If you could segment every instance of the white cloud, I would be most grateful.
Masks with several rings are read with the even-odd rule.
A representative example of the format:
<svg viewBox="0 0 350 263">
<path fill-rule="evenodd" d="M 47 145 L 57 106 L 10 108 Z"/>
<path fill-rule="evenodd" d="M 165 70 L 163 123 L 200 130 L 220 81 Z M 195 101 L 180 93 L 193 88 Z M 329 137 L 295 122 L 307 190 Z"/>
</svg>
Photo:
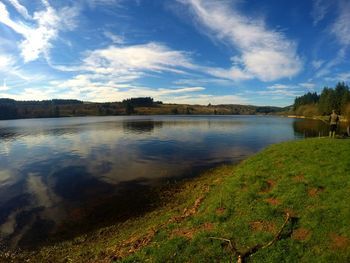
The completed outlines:
<svg viewBox="0 0 350 263">
<path fill-rule="evenodd" d="M 43 76 L 36 73 L 30 73 L 26 72 L 17 65 L 17 59 L 15 59 L 15 57 L 11 55 L 3 54 L 0 51 L 0 76 L 2 76 L 11 82 L 11 83 L 15 82 L 19 82 L 23 83 L 25 82 L 37 80 Z M 12 83 L 10 87 L 13 87 Z M 7 88 L 9 89 L 8 85 Z"/>
<path fill-rule="evenodd" d="M 133 72 L 151 71 L 160 72 L 164 71 L 183 72 L 177 68 L 193 68 L 194 66 L 187 57 L 187 52 L 172 50 L 162 44 L 154 43 L 149 43 L 142 45 L 137 45 L 125 47 L 119 47 L 111 46 L 107 48 L 88 52 L 83 65 L 86 70 L 95 72 L 101 74 L 121 74 Z"/>
<path fill-rule="evenodd" d="M 290 88 L 291 88 L 291 86 L 280 84 L 274 84 L 274 85 L 267 87 L 267 89 L 274 90 L 286 90 Z"/>
<path fill-rule="evenodd" d="M 10 88 L 6 85 L 6 81 L 4 78 L 3 83 L 3 84 L 4 85 L 0 86 L 0 91 L 8 91 Z"/>
<path fill-rule="evenodd" d="M 297 91 L 293 90 L 277 89 L 273 90 L 269 90 L 261 91 L 257 91 L 256 94 L 261 95 L 271 96 L 275 96 L 278 95 L 280 99 L 287 97 L 294 97 L 299 96 L 304 93 L 302 92 Z"/>
<path fill-rule="evenodd" d="M 26 88 L 22 91 L 18 93 L 13 93 L 8 91 L 0 92 L 0 97 L 11 98 L 17 100 L 34 100 L 32 99 L 39 100 L 44 100 L 51 99 L 56 96 L 52 95 L 55 94 L 55 90 L 51 88 L 47 87 L 42 87 L 38 88 Z"/>
<path fill-rule="evenodd" d="M 0 54 L 0 72 L 3 71 L 7 71 L 13 64 L 13 62 L 12 57 L 8 56 L 9 55 L 4 55 Z"/>
<path fill-rule="evenodd" d="M 337 3 L 338 7 L 334 22 L 327 28 L 329 34 L 334 38 L 334 36 L 340 47 L 333 59 L 327 62 L 321 60 L 317 61 L 317 60 L 312 63 L 314 68 L 318 70 L 315 75 L 318 78 L 320 78 L 328 75 L 328 80 L 332 68 L 344 62 L 346 59 L 347 48 L 350 46 L 350 1 L 344 1 L 338 0 L 331 3 Z"/>
<path fill-rule="evenodd" d="M 204 71 L 208 74 L 219 78 L 231 80 L 247 80 L 252 78 L 253 76 L 252 74 L 248 72 L 237 67 L 233 67 L 229 69 L 205 67 L 203 67 L 203 71 Z"/>
<path fill-rule="evenodd" d="M 229 69 L 202 66 L 194 63 L 191 57 L 191 53 L 172 49 L 163 44 L 154 42 L 150 43 L 126 46 L 119 46 L 112 45 L 106 48 L 86 52 L 81 64 L 76 66 L 70 66 L 54 65 L 48 61 L 53 68 L 63 71 L 84 71 L 90 74 L 96 74 L 100 76 L 108 77 L 112 76 L 120 82 L 129 82 L 133 80 L 138 79 L 151 73 L 171 72 L 183 75 L 189 75 L 197 73 L 198 79 L 202 79 L 204 74 L 216 77 L 213 81 L 217 83 L 229 80 L 243 80 L 251 78 L 251 74 L 236 67 Z"/>
<path fill-rule="evenodd" d="M 169 103 L 184 104 L 208 105 L 209 103 L 214 105 L 225 104 L 248 104 L 248 100 L 247 99 L 237 95 L 221 95 L 203 94 L 202 94 L 194 96 L 192 95 L 187 95 L 170 97 L 165 99 L 165 101 Z"/>
<path fill-rule="evenodd" d="M 342 72 L 344 73 L 339 73 L 337 76 L 337 81 L 343 81 L 347 82 L 350 81 L 350 72 Z"/>
<path fill-rule="evenodd" d="M 57 26 L 60 19 L 52 8 L 48 8 L 47 10 L 38 12 L 35 13 L 33 18 L 37 21 L 38 25 L 37 29 L 30 29 L 30 35 L 26 34 L 25 39 L 20 45 L 22 52 L 22 56 L 25 62 L 36 60 L 40 54 L 47 52 L 51 45 L 50 41 L 57 37 Z"/>
<path fill-rule="evenodd" d="M 238 50 L 241 54 L 239 58 L 241 64 L 239 68 L 235 65 L 231 70 L 233 74 L 233 78 L 240 79 L 257 78 L 263 81 L 271 81 L 287 77 L 292 77 L 299 73 L 302 67 L 302 63 L 296 52 L 296 44 L 292 41 L 287 40 L 285 36 L 280 32 L 273 30 L 269 30 L 263 21 L 258 20 L 242 15 L 234 8 L 232 9 L 226 1 L 190 0 L 179 0 L 177 1 L 189 6 L 199 22 L 207 28 L 210 36 L 229 43 Z"/>
<path fill-rule="evenodd" d="M 8 2 L 10 2 L 18 12 L 19 13 L 26 19 L 31 19 L 31 17 L 28 12 L 28 10 L 24 6 L 20 4 L 18 0 L 8 0 Z"/>
<path fill-rule="evenodd" d="M 125 44 L 125 41 L 124 37 L 114 34 L 111 32 L 107 31 L 103 33 L 105 34 L 104 35 L 108 38 L 115 44 L 120 44 L 118 45 Z"/>
<path fill-rule="evenodd" d="M 336 74 L 334 76 L 325 78 L 326 81 L 337 82 L 341 81 L 346 82 L 350 82 L 350 72 L 344 72 Z"/>
<path fill-rule="evenodd" d="M 0 22 L 6 25 L 12 29 L 16 32 L 22 35 L 29 35 L 30 31 L 30 28 L 22 23 L 14 22 L 16 21 L 11 20 L 10 15 L 5 5 L 1 2 L 0 3 Z"/>
<path fill-rule="evenodd" d="M 185 93 L 196 92 L 205 90 L 205 88 L 203 87 L 188 87 L 186 88 L 167 89 L 159 89 L 155 91 L 160 95 L 177 94 L 181 93 Z"/>
<path fill-rule="evenodd" d="M 105 78 L 101 79 L 96 79 L 94 75 L 87 75 L 80 74 L 71 79 L 63 81 L 51 81 L 50 84 L 57 94 L 64 93 L 65 97 L 78 98 L 82 98 L 85 100 L 99 102 L 105 102 L 108 97 L 108 101 L 121 101 L 121 100 L 133 97 L 147 97 L 149 96 L 161 100 L 170 96 L 176 96 L 179 94 L 187 94 L 196 92 L 205 91 L 205 87 L 186 87 L 164 88 L 153 89 L 145 87 L 140 87 L 129 84 L 121 84 L 112 79 Z M 61 92 L 67 89 L 68 91 Z"/>
<path fill-rule="evenodd" d="M 112 7 L 116 7 L 120 6 L 121 2 L 125 1 L 127 0 L 86 0 L 87 6 L 93 9 L 99 7 L 104 7 L 108 8 Z"/>
<path fill-rule="evenodd" d="M 247 104 L 247 100 L 237 95 L 223 95 L 219 96 L 210 94 L 204 95 L 199 93 L 205 91 L 205 88 L 200 86 L 163 88 L 153 88 L 136 86 L 129 84 L 121 84 L 113 79 L 104 78 L 102 79 L 96 78 L 96 75 L 80 74 L 69 80 L 63 81 L 51 81 L 50 84 L 57 94 L 63 94 L 67 97 L 74 98 L 79 98 L 88 101 L 100 102 L 111 101 L 122 101 L 122 100 L 134 97 L 151 97 L 164 102 L 172 103 L 197 104 L 207 105 L 208 103 L 217 104 L 221 104 L 225 103 L 230 104 L 236 103 L 243 104 Z"/>
<path fill-rule="evenodd" d="M 339 49 L 335 57 L 331 60 L 326 63 L 324 63 L 320 69 L 316 72 L 315 76 L 318 78 L 324 77 L 330 73 L 331 73 L 331 69 L 335 66 L 341 63 L 345 60 L 346 56 L 346 49 L 344 48 L 340 48 L 342 49 Z"/>
<path fill-rule="evenodd" d="M 10 15 L 5 5 L 0 2 L 0 22 L 6 25 L 24 38 L 19 45 L 24 62 L 29 62 L 37 59 L 42 54 L 47 54 L 52 46 L 51 42 L 57 38 L 60 30 L 72 30 L 75 26 L 74 18 L 76 17 L 78 9 L 74 7 L 65 7 L 58 11 L 52 8 L 47 1 L 44 1 L 45 9 L 34 13 L 33 20 L 35 23 L 30 26 L 20 21 L 15 21 L 10 18 Z"/>
<path fill-rule="evenodd" d="M 197 78 L 187 78 L 179 79 L 173 82 L 174 84 L 179 85 L 191 85 L 198 86 L 202 85 L 213 84 L 223 86 L 232 86 L 232 81 L 231 81 L 227 79 L 215 78 L 209 78 L 199 77 Z"/>
<path fill-rule="evenodd" d="M 257 95 L 264 96 L 266 96 L 270 98 L 274 97 L 274 99 L 280 99 L 282 100 L 286 98 L 293 98 L 300 95 L 304 93 L 304 92 L 301 88 L 300 90 L 300 86 L 291 84 L 293 85 L 280 84 L 276 83 L 275 85 L 269 86 L 264 90 L 253 92 Z"/>
<path fill-rule="evenodd" d="M 186 74 L 190 70 L 198 70 L 199 67 L 193 64 L 192 63 L 187 52 L 173 50 L 162 44 L 150 42 L 152 43 L 129 46 L 110 46 L 106 48 L 86 52 L 81 64 L 76 66 L 70 66 L 50 65 L 59 70 L 64 71 L 83 72 L 89 76 L 89 78 L 100 79 L 112 79 L 116 82 L 123 83 L 132 81 L 148 74 L 167 72 Z"/>
<path fill-rule="evenodd" d="M 346 1 L 341 1 L 339 4 L 339 14 L 336 20 L 332 26 L 331 28 L 331 32 L 337 39 L 341 45 L 345 46 L 349 46 L 350 44 L 350 2 Z"/>
</svg>

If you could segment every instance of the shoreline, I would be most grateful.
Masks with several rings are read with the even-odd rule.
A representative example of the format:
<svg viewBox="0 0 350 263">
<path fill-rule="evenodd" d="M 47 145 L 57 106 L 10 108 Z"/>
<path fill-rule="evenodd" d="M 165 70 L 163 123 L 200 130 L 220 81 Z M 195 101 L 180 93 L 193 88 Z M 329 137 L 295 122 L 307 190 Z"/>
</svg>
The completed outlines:
<svg viewBox="0 0 350 263">
<path fill-rule="evenodd" d="M 330 257 L 339 260 L 349 257 L 350 250 L 334 250 L 332 243 L 327 248 L 327 242 L 333 242 L 332 237 L 344 240 L 342 247 L 346 246 L 348 238 L 350 243 L 350 228 L 345 230 L 345 237 L 337 229 L 343 220 L 348 221 L 340 211 L 333 209 L 341 209 L 349 200 L 337 198 L 347 189 L 337 187 L 349 181 L 343 171 L 349 158 L 344 154 L 350 145 L 349 140 L 317 138 L 275 144 L 236 165 L 223 166 L 206 171 L 197 178 L 187 179 L 161 193 L 164 203 L 153 211 L 142 216 L 55 245 L 43 248 L 35 252 L 26 252 L 13 256 L 13 262 L 20 262 L 29 259 L 33 262 L 43 262 L 47 261 L 62 262 L 68 261 L 79 262 L 129 262 L 150 260 L 155 262 L 159 257 L 165 260 L 174 253 L 181 262 L 182 256 L 190 258 L 194 261 L 200 257 L 225 260 L 232 257 L 225 250 L 221 251 L 219 241 L 209 241 L 210 236 L 234 238 L 237 243 L 247 242 L 248 247 L 256 243 L 266 243 L 274 237 L 285 218 L 287 212 L 297 219 L 303 219 L 296 225 L 289 225 L 292 234 L 277 242 L 269 249 L 259 251 L 255 257 L 269 257 L 279 253 L 280 246 L 287 242 L 296 252 L 301 245 L 308 251 L 309 259 L 326 259 Z M 322 234 L 324 230 L 310 227 L 319 216 L 323 217 L 325 226 L 329 232 L 326 236 Z M 331 204 L 329 217 L 322 214 L 322 209 L 326 209 Z M 343 160 L 337 160 L 337 170 L 334 166 L 333 157 L 338 159 L 341 155 Z M 293 253 L 298 260 L 303 259 L 303 254 Z M 321 248 L 323 252 L 318 255 L 314 254 Z M 324 166 L 320 177 L 320 164 Z M 298 158 L 307 152 L 304 159 Z M 195 254 L 189 252 L 193 246 Z M 306 205 L 314 208 L 305 209 Z M 253 209 L 246 210 L 247 205 Z M 321 199 L 325 203 L 320 206 Z M 281 254 L 282 258 L 288 255 Z M 337 218 L 335 223 L 333 218 Z"/>
<path fill-rule="evenodd" d="M 327 123 L 328 125 L 328 120 L 329 116 L 311 116 L 295 115 L 285 115 L 283 116 L 289 118 L 302 119 L 306 119 L 319 120 Z M 344 122 L 348 122 L 346 118 L 340 115 L 339 120 L 339 122 L 346 123 Z"/>
</svg>

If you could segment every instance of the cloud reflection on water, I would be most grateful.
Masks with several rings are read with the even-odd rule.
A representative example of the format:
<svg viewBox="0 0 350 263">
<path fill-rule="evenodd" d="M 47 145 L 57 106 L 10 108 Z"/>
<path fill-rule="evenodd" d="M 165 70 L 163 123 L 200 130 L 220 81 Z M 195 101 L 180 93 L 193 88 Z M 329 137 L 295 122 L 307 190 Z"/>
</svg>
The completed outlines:
<svg viewBox="0 0 350 263">
<path fill-rule="evenodd" d="M 46 120 L 23 120 L 0 122 L 0 198 L 0 228 L 1 238 L 8 239 L 14 247 L 31 239 L 35 229 L 43 232 L 41 238 L 57 229 L 64 220 L 81 220 L 94 205 L 102 205 L 103 201 L 119 193 L 124 183 L 134 182 L 145 185 L 175 177 L 192 176 L 202 168 L 212 167 L 221 163 L 233 163 L 243 159 L 269 144 L 294 138 L 293 121 L 289 119 L 262 117 L 237 117 L 118 117 L 50 119 Z"/>
</svg>

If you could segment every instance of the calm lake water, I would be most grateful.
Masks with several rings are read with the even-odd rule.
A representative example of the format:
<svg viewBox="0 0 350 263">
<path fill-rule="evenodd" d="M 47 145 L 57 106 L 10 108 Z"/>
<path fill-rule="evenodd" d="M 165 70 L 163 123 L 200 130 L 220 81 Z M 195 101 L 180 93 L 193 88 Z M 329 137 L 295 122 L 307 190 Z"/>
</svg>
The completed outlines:
<svg viewBox="0 0 350 263">
<path fill-rule="evenodd" d="M 267 146 L 274 143 L 311 136 L 326 135 L 328 127 L 323 122 L 310 120 L 300 120 L 276 117 L 238 116 L 146 116 L 144 117 L 94 117 L 0 121 L 0 239 L 2 246 L 17 247 L 29 247 L 41 244 L 55 233 L 60 232 L 67 237 L 78 234 L 76 227 L 69 227 L 78 221 L 80 231 L 88 231 L 97 226 L 96 222 L 111 223 L 140 213 L 152 204 L 152 193 L 148 192 L 149 186 L 196 175 L 203 169 L 226 163 L 237 163 Z"/>
</svg>

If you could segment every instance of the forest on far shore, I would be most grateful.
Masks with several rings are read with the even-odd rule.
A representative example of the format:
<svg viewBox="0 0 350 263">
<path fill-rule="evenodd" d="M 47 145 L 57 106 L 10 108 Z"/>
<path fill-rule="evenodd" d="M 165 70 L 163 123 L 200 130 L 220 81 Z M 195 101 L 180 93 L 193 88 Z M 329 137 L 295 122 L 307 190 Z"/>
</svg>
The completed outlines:
<svg viewBox="0 0 350 263">
<path fill-rule="evenodd" d="M 334 88 L 330 87 L 325 87 L 320 94 L 308 92 L 308 93 L 302 96 L 296 98 L 294 103 L 293 110 L 296 115 L 304 116 L 308 117 L 324 115 L 329 115 L 334 109 L 338 114 L 345 115 L 350 115 L 350 90 L 348 85 L 343 82 L 339 82 Z"/>
<path fill-rule="evenodd" d="M 82 116 L 107 116 L 130 115 L 175 115 L 179 114 L 186 115 L 231 115 L 244 115 L 267 114 L 275 114 L 286 110 L 285 108 L 266 106 L 236 105 L 205 105 L 167 104 L 160 101 L 154 101 L 152 97 L 129 98 L 120 102 L 109 102 L 103 103 L 85 102 L 77 100 L 67 100 L 57 99 L 41 101 L 17 101 L 12 99 L 0 98 L 0 120 L 30 118 L 48 118 Z"/>
</svg>

